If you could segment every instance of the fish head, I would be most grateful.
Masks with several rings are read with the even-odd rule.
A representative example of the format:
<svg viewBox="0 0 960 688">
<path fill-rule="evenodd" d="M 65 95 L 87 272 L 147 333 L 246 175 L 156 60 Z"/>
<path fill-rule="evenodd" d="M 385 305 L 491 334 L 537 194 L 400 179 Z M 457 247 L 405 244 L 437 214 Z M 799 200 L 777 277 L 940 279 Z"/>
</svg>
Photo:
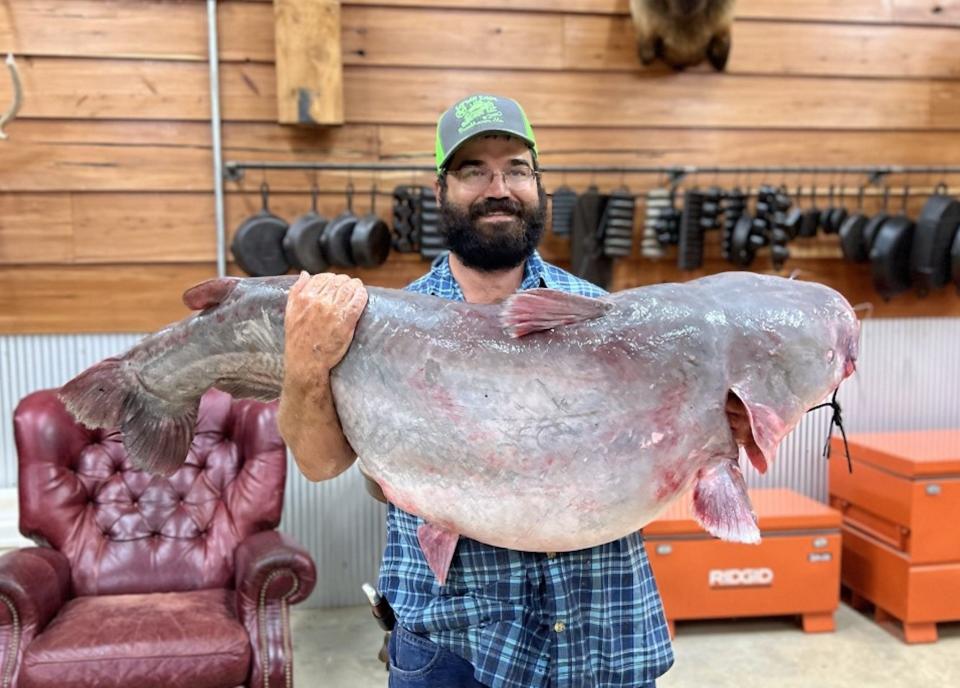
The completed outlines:
<svg viewBox="0 0 960 688">
<path fill-rule="evenodd" d="M 860 324 L 853 309 L 844 297 L 834 290 L 816 283 L 785 280 L 767 284 L 762 307 L 751 311 L 747 305 L 742 312 L 745 320 L 734 324 L 734 334 L 727 362 L 729 392 L 741 401 L 749 419 L 751 431 L 756 447 L 746 452 L 754 466 L 762 473 L 773 460 L 779 443 L 796 426 L 807 411 L 837 389 L 840 383 L 855 372 L 859 348 Z"/>
</svg>

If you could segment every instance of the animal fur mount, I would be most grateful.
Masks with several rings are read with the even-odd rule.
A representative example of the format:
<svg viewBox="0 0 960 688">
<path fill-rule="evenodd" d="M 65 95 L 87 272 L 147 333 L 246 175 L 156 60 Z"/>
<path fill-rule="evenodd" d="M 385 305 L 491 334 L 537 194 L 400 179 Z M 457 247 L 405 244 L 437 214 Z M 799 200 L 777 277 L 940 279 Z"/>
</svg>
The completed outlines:
<svg viewBox="0 0 960 688">
<path fill-rule="evenodd" d="M 733 19 L 735 0 L 630 0 L 632 17 L 637 33 L 637 46 L 639 58 L 644 65 L 649 65 L 659 58 L 676 70 L 699 64 L 705 57 L 716 70 L 721 71 L 725 68 L 731 47 L 731 26 Z"/>
</svg>

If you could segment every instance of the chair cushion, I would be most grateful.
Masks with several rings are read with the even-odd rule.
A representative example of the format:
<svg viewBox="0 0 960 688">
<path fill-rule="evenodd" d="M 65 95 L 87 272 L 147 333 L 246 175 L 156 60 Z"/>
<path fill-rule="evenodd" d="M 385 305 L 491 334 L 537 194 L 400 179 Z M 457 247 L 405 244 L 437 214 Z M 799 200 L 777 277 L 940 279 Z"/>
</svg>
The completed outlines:
<svg viewBox="0 0 960 688">
<path fill-rule="evenodd" d="M 251 652 L 247 632 L 235 617 L 233 592 L 224 588 L 188 592 L 80 597 L 68 602 L 50 624 L 26 649 L 20 675 L 20 688 L 117 688 L 135 686 L 139 688 L 226 688 L 244 683 L 248 674 Z"/>
</svg>

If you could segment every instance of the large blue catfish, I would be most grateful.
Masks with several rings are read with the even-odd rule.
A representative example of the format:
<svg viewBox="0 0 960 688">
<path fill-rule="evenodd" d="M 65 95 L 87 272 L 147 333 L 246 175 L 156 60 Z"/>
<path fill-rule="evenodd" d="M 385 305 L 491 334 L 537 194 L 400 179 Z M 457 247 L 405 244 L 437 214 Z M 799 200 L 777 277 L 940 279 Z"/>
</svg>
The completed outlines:
<svg viewBox="0 0 960 688">
<path fill-rule="evenodd" d="M 753 440 L 744 451 L 758 471 L 765 471 L 782 439 L 808 410 L 855 370 L 860 325 L 850 304 L 836 291 L 819 284 L 748 273 L 725 273 L 685 283 L 642 287 L 594 299 L 541 288 L 518 293 L 498 305 L 471 305 L 403 291 L 368 287 L 369 300 L 347 354 L 330 376 L 337 412 L 363 472 L 377 482 L 391 503 L 426 519 L 418 535 L 427 560 L 442 582 L 460 534 L 494 545 L 527 551 L 571 551 L 617 539 L 651 521 L 676 496 L 693 486 L 694 514 L 707 531 L 725 540 L 756 543 L 760 535 L 738 463 L 740 451 L 725 408 L 730 400 L 748 415 Z M 202 312 L 150 335 L 124 355 L 98 363 L 67 384 L 60 393 L 70 411 L 87 426 L 121 427 L 132 462 L 148 470 L 172 473 L 187 455 L 200 395 L 211 387 L 262 400 L 277 399 L 283 382 L 284 310 L 293 277 L 209 280 L 184 293 L 185 304 Z"/>
</svg>

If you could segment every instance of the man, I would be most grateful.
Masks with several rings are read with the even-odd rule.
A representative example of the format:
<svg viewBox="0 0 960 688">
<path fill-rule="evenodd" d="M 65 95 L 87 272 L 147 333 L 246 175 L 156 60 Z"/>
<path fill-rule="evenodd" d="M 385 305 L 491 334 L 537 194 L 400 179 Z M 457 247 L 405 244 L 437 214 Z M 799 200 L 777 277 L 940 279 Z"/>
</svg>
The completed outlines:
<svg viewBox="0 0 960 688">
<path fill-rule="evenodd" d="M 422 553 L 416 535 L 422 520 L 392 505 L 388 506 L 387 541 L 378 586 L 394 608 L 398 624 L 390 640 L 391 688 L 611 688 L 648 686 L 672 665 L 673 655 L 658 593 L 639 533 L 588 550 L 554 553 L 533 553 L 504 550 L 461 537 L 445 585 L 439 586 Z M 435 187 L 450 253 L 437 259 L 429 272 L 407 289 L 471 303 L 497 303 L 518 290 L 547 287 L 588 296 L 603 295 L 601 289 L 543 261 L 535 249 L 544 229 L 547 199 L 540 178 L 534 133 L 520 106 L 512 99 L 476 94 L 458 102 L 438 119 Z M 346 469 L 355 457 L 341 430 L 331 398 L 328 372 L 346 352 L 367 296 L 359 282 L 342 276 L 317 276 L 299 279 L 288 299 L 286 327 L 286 375 L 280 409 L 280 427 L 304 474 L 313 481 L 329 478 Z"/>
</svg>

